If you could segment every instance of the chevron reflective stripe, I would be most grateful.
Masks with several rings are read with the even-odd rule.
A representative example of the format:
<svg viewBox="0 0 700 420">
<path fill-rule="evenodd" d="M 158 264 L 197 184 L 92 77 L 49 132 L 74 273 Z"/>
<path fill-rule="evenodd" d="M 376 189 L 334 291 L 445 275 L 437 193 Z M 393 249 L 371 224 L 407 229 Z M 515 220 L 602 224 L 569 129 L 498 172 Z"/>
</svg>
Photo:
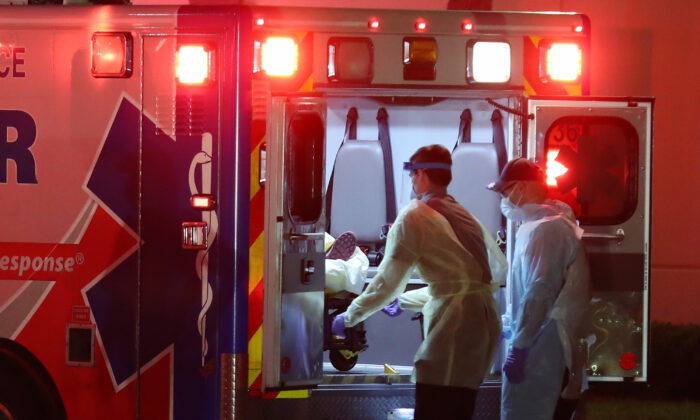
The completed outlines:
<svg viewBox="0 0 700 420">
<path fill-rule="evenodd" d="M 540 64 L 539 42 L 544 38 L 536 36 L 526 36 L 524 39 L 524 63 L 523 68 L 524 78 L 523 82 L 524 86 L 524 93 L 529 96 L 540 95 L 568 95 L 570 96 L 582 94 L 582 82 L 575 84 L 565 84 L 549 82 L 542 82 L 539 72 Z"/>
<path fill-rule="evenodd" d="M 306 398 L 309 394 L 307 390 L 299 390 L 264 393 L 261 392 L 262 378 L 262 340 L 263 306 L 264 228 L 265 195 L 264 190 L 259 184 L 260 148 L 266 141 L 266 120 L 258 120 L 254 119 L 251 128 L 250 224 L 249 261 L 249 295 L 248 358 L 249 362 L 248 383 L 250 395 L 265 398 Z M 304 92 L 313 90 L 312 66 L 299 64 L 299 72 L 293 79 L 295 85 L 289 88 L 289 92 Z M 295 33 L 300 41 L 299 50 L 312 54 L 312 36 L 308 33 Z M 266 101 L 271 84 L 267 81 L 254 80 L 254 91 L 263 87 Z"/>
</svg>

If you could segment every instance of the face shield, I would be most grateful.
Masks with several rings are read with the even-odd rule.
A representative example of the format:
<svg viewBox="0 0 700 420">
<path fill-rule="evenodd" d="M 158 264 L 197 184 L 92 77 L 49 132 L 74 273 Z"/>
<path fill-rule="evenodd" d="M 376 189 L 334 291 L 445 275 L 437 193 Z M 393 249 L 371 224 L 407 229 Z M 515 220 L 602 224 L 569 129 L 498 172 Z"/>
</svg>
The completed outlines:
<svg viewBox="0 0 700 420">
<path fill-rule="evenodd" d="M 399 207 L 402 208 L 408 204 L 412 199 L 417 198 L 416 191 L 414 191 L 413 178 L 414 171 L 420 169 L 440 169 L 451 170 L 451 164 L 440 162 L 422 162 L 418 163 L 408 162 L 404 162 L 402 174 L 401 188 L 399 198 Z"/>
</svg>

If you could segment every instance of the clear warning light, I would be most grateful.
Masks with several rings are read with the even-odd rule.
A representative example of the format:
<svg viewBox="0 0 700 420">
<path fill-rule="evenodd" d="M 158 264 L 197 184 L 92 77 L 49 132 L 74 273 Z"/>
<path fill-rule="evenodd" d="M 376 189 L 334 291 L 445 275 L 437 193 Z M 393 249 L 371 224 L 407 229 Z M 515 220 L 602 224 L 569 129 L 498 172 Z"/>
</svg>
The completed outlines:
<svg viewBox="0 0 700 420">
<path fill-rule="evenodd" d="M 560 150 L 554 149 L 548 151 L 547 156 L 546 171 L 547 179 L 546 181 L 548 186 L 557 186 L 557 178 L 567 172 L 569 170 L 564 165 L 556 160 Z"/>
<path fill-rule="evenodd" d="M 179 47 L 177 55 L 176 73 L 178 81 L 183 84 L 202 84 L 209 80 L 211 55 L 209 50 L 205 46 L 199 45 L 185 45 Z"/>
</svg>

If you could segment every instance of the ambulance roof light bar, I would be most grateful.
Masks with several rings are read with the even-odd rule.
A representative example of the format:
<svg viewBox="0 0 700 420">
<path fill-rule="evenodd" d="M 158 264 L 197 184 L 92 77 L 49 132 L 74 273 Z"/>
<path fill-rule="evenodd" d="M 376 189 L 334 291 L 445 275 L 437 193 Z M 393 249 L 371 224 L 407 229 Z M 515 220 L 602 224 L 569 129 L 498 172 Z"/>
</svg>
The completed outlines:
<svg viewBox="0 0 700 420">
<path fill-rule="evenodd" d="M 176 63 L 176 77 L 179 83 L 187 85 L 202 85 L 212 81 L 212 53 L 209 47 L 202 45 L 181 45 L 178 49 Z"/>
<path fill-rule="evenodd" d="M 92 37 L 91 46 L 91 73 L 93 77 L 108 78 L 129 78 L 132 72 L 133 42 L 131 34 L 126 32 L 95 32 Z"/>
</svg>

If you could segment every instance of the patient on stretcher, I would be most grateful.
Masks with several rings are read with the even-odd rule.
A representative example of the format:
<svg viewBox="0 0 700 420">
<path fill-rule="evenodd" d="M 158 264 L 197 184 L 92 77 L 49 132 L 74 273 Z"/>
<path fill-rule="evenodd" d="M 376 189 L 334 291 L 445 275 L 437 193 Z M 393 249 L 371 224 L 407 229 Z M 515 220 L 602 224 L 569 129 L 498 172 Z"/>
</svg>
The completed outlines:
<svg viewBox="0 0 700 420">
<path fill-rule="evenodd" d="M 355 235 L 351 232 L 344 232 L 334 239 L 329 233 L 325 233 L 324 248 L 326 255 L 325 267 L 326 285 L 326 294 L 337 294 L 343 292 L 348 292 L 357 295 L 361 293 L 364 287 L 366 281 L 369 265 L 369 261 L 367 257 L 357 245 Z"/>
</svg>

